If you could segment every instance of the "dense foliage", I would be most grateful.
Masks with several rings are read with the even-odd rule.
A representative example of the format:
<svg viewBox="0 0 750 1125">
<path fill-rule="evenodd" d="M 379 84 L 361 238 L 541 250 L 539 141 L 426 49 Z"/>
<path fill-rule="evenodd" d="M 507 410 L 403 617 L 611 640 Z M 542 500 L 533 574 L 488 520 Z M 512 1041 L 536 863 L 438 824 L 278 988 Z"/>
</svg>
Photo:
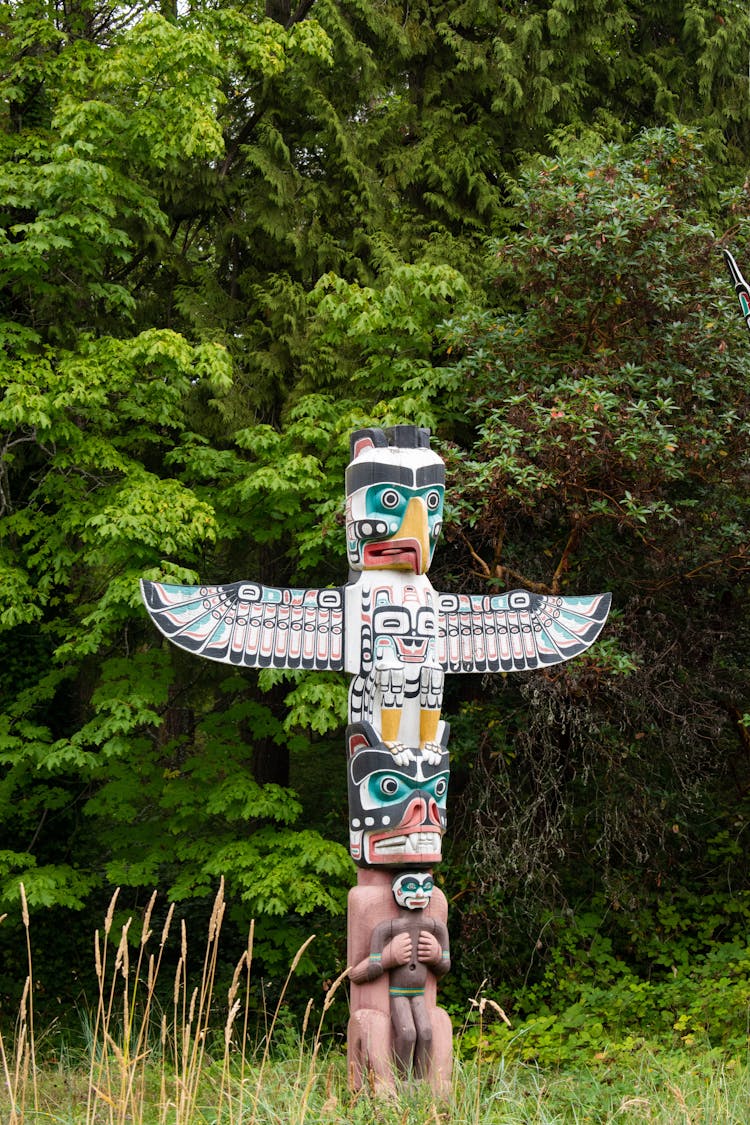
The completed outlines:
<svg viewBox="0 0 750 1125">
<path fill-rule="evenodd" d="M 442 589 L 612 590 L 615 609 L 605 637 L 586 658 L 547 674 L 451 683 L 445 703 L 453 726 L 450 855 L 441 873 L 452 895 L 457 965 L 444 991 L 456 1006 L 486 978 L 523 1012 L 570 1009 L 591 985 L 581 959 L 598 964 L 597 987 L 665 981 L 675 965 L 724 958 L 745 931 L 750 750 L 746 614 L 749 344 L 719 257 L 722 242 L 750 266 L 747 71 L 750 18 L 741 4 L 523 3 L 334 4 L 328 0 L 180 5 L 16 2 L 0 12 L 0 906 L 17 913 L 19 881 L 42 918 L 35 930 L 64 997 L 76 993 L 80 935 L 116 883 L 126 912 L 156 885 L 199 916 L 222 874 L 237 926 L 257 918 L 258 955 L 272 978 L 311 928 L 326 936 L 307 952 L 309 970 L 333 976 L 343 957 L 342 914 L 353 871 L 345 846 L 346 796 L 340 737 L 346 686 L 339 677 L 243 674 L 183 657 L 156 638 L 139 605 L 137 577 L 339 584 L 347 578 L 340 522 L 348 430 L 365 421 L 430 424 L 450 469 L 449 513 L 432 581 Z M 699 1029 L 703 979 L 675 1001 L 674 1022 Z M 20 978 L 11 954 L 0 993 Z M 642 1011 L 673 1011 L 660 995 Z"/>
</svg>

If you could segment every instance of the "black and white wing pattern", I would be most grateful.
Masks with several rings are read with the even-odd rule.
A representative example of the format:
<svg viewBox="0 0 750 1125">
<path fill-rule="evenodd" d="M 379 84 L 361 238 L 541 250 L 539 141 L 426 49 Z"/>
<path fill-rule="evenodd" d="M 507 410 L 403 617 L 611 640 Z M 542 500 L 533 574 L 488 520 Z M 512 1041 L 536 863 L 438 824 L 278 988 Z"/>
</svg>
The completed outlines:
<svg viewBox="0 0 750 1125">
<path fill-rule="evenodd" d="M 744 278 L 739 269 L 735 260 L 729 251 L 725 250 L 723 252 L 726 265 L 739 302 L 741 314 L 747 326 L 750 330 L 750 288 Z"/>
<path fill-rule="evenodd" d="M 607 618 L 611 599 L 611 594 L 560 597 L 542 595 L 516 590 L 504 595 L 439 595 L 438 658 L 443 668 L 450 673 L 471 672 L 524 671 L 563 662 L 582 653 L 596 640 Z"/>
<path fill-rule="evenodd" d="M 162 584 L 141 580 L 143 600 L 154 624 L 173 643 L 195 655 L 236 666 L 340 670 L 344 667 L 344 618 L 343 589 L 305 589 L 273 588 L 254 583 L 238 582 L 213 586 L 187 586 Z"/>
</svg>

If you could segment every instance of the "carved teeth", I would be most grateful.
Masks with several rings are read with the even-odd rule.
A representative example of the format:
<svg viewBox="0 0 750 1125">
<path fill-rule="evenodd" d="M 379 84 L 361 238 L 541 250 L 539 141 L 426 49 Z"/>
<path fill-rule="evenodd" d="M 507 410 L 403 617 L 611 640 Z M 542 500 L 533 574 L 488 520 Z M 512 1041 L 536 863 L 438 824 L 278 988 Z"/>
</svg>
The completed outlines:
<svg viewBox="0 0 750 1125">
<path fill-rule="evenodd" d="M 375 842 L 372 846 L 372 853 L 377 854 L 395 852 L 406 853 L 415 855 L 441 853 L 441 837 L 439 833 L 426 831 L 394 836 Z"/>
</svg>

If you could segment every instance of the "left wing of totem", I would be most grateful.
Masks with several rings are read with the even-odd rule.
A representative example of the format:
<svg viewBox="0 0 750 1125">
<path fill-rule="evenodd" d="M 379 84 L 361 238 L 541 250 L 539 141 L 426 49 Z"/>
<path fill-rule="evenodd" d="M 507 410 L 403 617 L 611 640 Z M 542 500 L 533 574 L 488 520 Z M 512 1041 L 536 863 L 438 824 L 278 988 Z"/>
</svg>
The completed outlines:
<svg viewBox="0 0 750 1125">
<path fill-rule="evenodd" d="M 343 588 L 325 589 L 275 588 L 247 582 L 197 586 L 163 584 L 141 580 L 142 595 L 153 623 L 172 643 L 196 656 L 244 667 L 331 670 L 343 670 Z"/>
</svg>

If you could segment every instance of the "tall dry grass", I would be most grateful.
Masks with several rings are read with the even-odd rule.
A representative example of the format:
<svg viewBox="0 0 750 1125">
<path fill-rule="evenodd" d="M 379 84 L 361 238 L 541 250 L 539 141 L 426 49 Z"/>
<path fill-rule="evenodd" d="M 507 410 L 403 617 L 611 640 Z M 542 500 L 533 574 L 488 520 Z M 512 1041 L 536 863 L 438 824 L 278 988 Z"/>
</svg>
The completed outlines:
<svg viewBox="0 0 750 1125">
<path fill-rule="evenodd" d="M 271 1018 L 260 1053 L 248 1048 L 253 948 L 253 925 L 248 933 L 247 944 L 235 967 L 226 999 L 226 1017 L 221 1035 L 210 1025 L 217 1008 L 215 992 L 220 936 L 226 906 L 222 879 L 211 911 L 199 979 L 190 980 L 188 937 L 184 920 L 178 927 L 179 955 L 171 986 L 172 1010 L 166 1011 L 158 1000 L 164 953 L 174 921 L 174 904 L 170 905 L 156 946 L 153 941 L 152 918 L 157 896 L 155 891 L 145 910 L 137 944 L 131 936 L 133 919 L 129 917 L 113 940 L 112 933 L 118 890 L 113 894 L 101 929 L 94 934 L 94 957 L 97 985 L 97 1000 L 90 1031 L 85 1103 L 73 1109 L 75 1121 L 92 1125 L 188 1125 L 205 1118 L 205 1104 L 209 1104 L 212 1125 L 260 1125 L 264 1085 L 273 1037 L 291 980 L 314 934 L 305 941 L 293 960 Z M 34 986 L 29 914 L 24 889 L 21 885 L 22 918 L 26 940 L 28 967 L 13 1043 L 8 1047 L 0 1031 L 0 1063 L 5 1099 L 0 1099 L 2 1125 L 26 1125 L 31 1121 L 54 1120 L 40 1098 L 33 1005 Z M 324 1017 L 346 975 L 344 971 L 327 992 L 320 1020 L 311 1043 L 305 1044 L 312 1002 L 308 1005 L 292 1094 L 299 1122 L 304 1122 L 320 1049 Z"/>
<path fill-rule="evenodd" d="M 608 1064 L 544 1070 L 529 1063 L 489 1061 L 481 1056 L 483 1021 L 490 1017 L 508 1019 L 493 1001 L 480 996 L 468 1002 L 469 1016 L 478 1026 L 480 1051 L 470 1063 L 456 1062 L 451 1097 L 439 1103 L 425 1084 L 401 1084 L 394 1100 L 377 1099 L 367 1084 L 355 1094 L 348 1089 L 344 1052 L 322 1050 L 324 1021 L 346 972 L 329 988 L 317 1023 L 309 1001 L 297 1045 L 279 1049 L 275 1036 L 290 985 L 311 936 L 296 954 L 258 1049 L 250 1045 L 253 927 L 233 973 L 226 997 L 215 997 L 220 933 L 225 911 L 223 882 L 214 900 L 198 978 L 192 981 L 185 923 L 176 924 L 171 905 L 157 940 L 151 927 L 157 896 L 149 901 L 136 940 L 131 918 L 113 934 L 117 891 L 93 942 L 98 995 L 85 1055 L 53 1066 L 42 1058 L 35 1021 L 29 912 L 23 887 L 21 902 L 28 968 L 12 1042 L 0 1038 L 0 1124 L 7 1125 L 202 1125 L 432 1125 L 550 1125 L 561 1122 L 648 1122 L 658 1125 L 745 1125 L 750 1097 L 750 1068 L 746 1059 L 724 1059 L 712 1048 L 688 1053 L 643 1053 Z M 164 958 L 170 934 L 179 951 L 172 979 L 160 980 L 173 957 Z M 169 994 L 166 1007 L 157 998 Z"/>
</svg>

